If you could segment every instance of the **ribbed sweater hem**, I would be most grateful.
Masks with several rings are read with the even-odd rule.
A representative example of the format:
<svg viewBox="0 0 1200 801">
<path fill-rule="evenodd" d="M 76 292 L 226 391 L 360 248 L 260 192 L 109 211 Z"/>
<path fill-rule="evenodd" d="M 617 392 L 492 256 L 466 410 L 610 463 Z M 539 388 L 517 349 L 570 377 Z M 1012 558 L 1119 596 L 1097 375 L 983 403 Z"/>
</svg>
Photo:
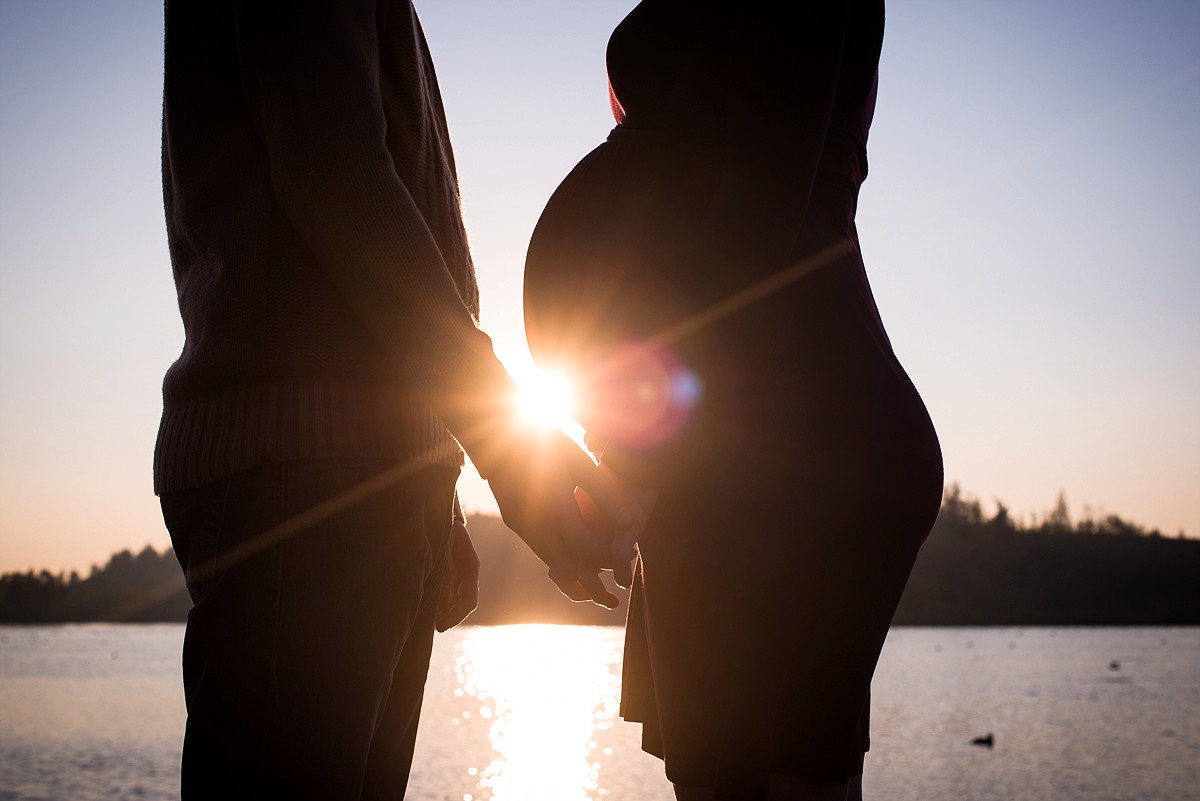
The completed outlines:
<svg viewBox="0 0 1200 801">
<path fill-rule="evenodd" d="M 261 385 L 187 403 L 166 403 L 157 438 L 154 459 L 154 488 L 156 495 L 199 486 L 249 468 L 264 461 L 371 458 L 416 461 L 434 465 L 461 466 L 464 461 L 461 448 L 433 411 L 404 389 L 323 384 Z"/>
</svg>

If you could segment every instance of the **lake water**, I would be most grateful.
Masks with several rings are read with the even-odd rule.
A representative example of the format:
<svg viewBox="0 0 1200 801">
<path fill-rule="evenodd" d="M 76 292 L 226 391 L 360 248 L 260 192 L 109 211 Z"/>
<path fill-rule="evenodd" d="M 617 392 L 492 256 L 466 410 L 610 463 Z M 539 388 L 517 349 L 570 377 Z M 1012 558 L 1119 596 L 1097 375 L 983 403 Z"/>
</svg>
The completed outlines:
<svg viewBox="0 0 1200 801">
<path fill-rule="evenodd" d="M 1200 799 L 1200 628 L 1043 629 L 899 628 L 891 631 L 876 677 L 873 703 L 874 735 L 863 784 L 868 800 L 1041 801 L 1128 801 Z M 418 801 L 671 801 L 659 762 L 638 750 L 639 729 L 616 716 L 621 646 L 620 629 L 561 626 L 464 627 L 437 638 L 409 797 Z M 179 666 L 183 629 L 180 625 L 87 625 L 40 627 L 0 626 L 0 800 L 175 799 L 184 716 Z M 973 737 L 994 734 L 994 748 L 971 745 Z"/>
</svg>

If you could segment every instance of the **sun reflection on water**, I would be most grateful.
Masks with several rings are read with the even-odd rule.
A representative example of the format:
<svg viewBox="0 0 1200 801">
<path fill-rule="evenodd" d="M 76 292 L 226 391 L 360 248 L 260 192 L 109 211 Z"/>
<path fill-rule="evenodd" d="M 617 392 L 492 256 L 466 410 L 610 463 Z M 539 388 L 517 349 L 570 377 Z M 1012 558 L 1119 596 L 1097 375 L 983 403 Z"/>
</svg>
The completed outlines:
<svg viewBox="0 0 1200 801">
<path fill-rule="evenodd" d="M 601 785 L 597 734 L 611 727 L 618 705 L 620 652 L 603 629 L 541 625 L 475 627 L 462 639 L 453 669 L 459 686 L 455 694 L 473 701 L 462 710 L 464 720 L 475 714 L 491 721 L 489 735 L 494 753 L 491 763 L 478 772 L 477 795 L 464 794 L 463 801 L 591 801 L 609 795 Z"/>
</svg>

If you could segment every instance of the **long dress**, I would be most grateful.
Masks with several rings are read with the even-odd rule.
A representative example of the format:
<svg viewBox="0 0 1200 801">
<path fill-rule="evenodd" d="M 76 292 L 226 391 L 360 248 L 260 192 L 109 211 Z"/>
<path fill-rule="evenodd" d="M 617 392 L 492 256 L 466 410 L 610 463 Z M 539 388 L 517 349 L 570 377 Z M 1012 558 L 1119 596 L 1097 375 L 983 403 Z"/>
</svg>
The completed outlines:
<svg viewBox="0 0 1200 801">
<path fill-rule="evenodd" d="M 639 567 L 629 607 L 622 696 L 622 716 L 643 722 L 643 748 L 664 758 L 668 778 L 677 784 L 716 787 L 724 798 L 759 798 L 771 771 L 841 782 L 862 772 L 870 682 L 888 627 L 921 544 L 935 520 L 942 490 L 941 453 L 925 406 L 893 352 L 867 282 L 854 220 L 859 187 L 866 176 L 866 137 L 874 107 L 884 17 L 881 0 L 816 3 L 644 1 L 612 33 L 607 58 L 616 129 L 568 175 L 547 204 L 529 246 L 525 278 L 525 326 L 535 360 L 572 374 L 583 396 L 579 419 L 604 442 L 601 460 L 629 478 L 662 488 L 659 500 L 639 544 Z"/>
</svg>

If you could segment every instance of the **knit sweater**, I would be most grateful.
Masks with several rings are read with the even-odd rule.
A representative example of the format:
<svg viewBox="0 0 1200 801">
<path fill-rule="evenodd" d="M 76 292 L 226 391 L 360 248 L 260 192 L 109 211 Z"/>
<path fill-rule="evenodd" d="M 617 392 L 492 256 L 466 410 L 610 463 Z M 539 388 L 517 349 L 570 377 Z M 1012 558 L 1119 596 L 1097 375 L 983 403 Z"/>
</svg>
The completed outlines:
<svg viewBox="0 0 1200 801">
<path fill-rule="evenodd" d="M 166 228 L 186 344 L 164 379 L 164 410 L 153 460 L 156 493 L 197 486 L 268 460 L 372 457 L 453 465 L 462 464 L 461 441 L 485 476 L 501 454 L 493 444 L 507 414 L 513 386 L 477 324 L 478 292 L 461 216 L 455 168 L 441 98 L 424 35 L 412 3 L 389 0 L 243 0 L 219 3 L 166 0 L 162 155 Z"/>
</svg>

